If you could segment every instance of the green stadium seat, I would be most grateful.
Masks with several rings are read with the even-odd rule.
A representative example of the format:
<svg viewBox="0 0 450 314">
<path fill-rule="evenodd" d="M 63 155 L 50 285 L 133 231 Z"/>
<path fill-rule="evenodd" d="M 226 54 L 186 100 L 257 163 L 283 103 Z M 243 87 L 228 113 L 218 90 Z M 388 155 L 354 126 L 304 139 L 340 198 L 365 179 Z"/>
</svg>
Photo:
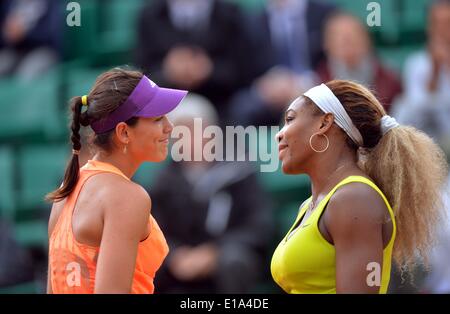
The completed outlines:
<svg viewBox="0 0 450 314">
<path fill-rule="evenodd" d="M 20 136 L 27 134 L 31 131 L 35 131 L 40 128 L 41 124 L 39 117 L 39 107 L 31 107 L 27 108 L 26 102 L 23 101 L 23 97 L 28 93 L 25 93 L 27 86 L 15 81 L 9 81 L 6 85 L 2 84 L 0 93 L 2 96 L 2 101 L 0 104 L 0 110 L 2 113 L 0 116 L 0 138 L 5 140 Z"/>
<path fill-rule="evenodd" d="M 385 47 L 380 47 L 376 49 L 378 55 L 384 63 L 401 75 L 403 71 L 404 64 L 408 57 L 413 53 L 423 48 L 421 45 L 414 45 L 410 46 L 391 47 L 393 48 Z"/>
<path fill-rule="evenodd" d="M 402 6 L 400 12 L 400 23 L 401 37 L 398 45 L 404 45 L 408 46 L 413 45 L 419 45 L 424 44 L 426 40 L 427 26 L 427 21 L 428 7 L 431 1 L 427 0 L 418 0 L 416 1 L 405 1 L 401 2 Z"/>
<path fill-rule="evenodd" d="M 412 1 L 404 0 L 402 1 L 401 16 L 401 27 L 403 31 L 416 32 L 424 31 L 426 28 L 426 21 L 427 17 L 428 7 L 431 2 L 430 0 L 416 0 Z"/>
<path fill-rule="evenodd" d="M 388 0 L 379 0 L 376 2 L 380 3 L 381 9 L 381 26 L 374 28 L 379 28 L 383 41 L 387 43 L 394 43 L 399 40 L 400 36 L 399 13 L 396 1 Z M 369 2 L 374 2 L 372 1 L 366 1 Z M 368 11 L 365 12 L 369 13 Z"/>
<path fill-rule="evenodd" d="M 107 70 L 106 68 L 89 68 L 85 61 L 80 59 L 79 61 L 67 62 L 61 65 L 59 69 L 60 83 L 60 93 L 58 94 L 59 116 L 59 132 L 65 135 L 60 137 L 66 141 L 69 139 L 69 126 L 71 122 L 72 113 L 70 109 L 70 99 L 73 97 L 88 94 L 94 83 L 98 75 Z"/>
<path fill-rule="evenodd" d="M 30 209 L 48 207 L 50 206 L 44 203 L 44 198 L 46 194 L 59 186 L 63 179 L 65 168 L 69 155 L 68 146 L 64 143 L 57 145 L 30 145 L 22 148 L 19 156 L 21 185 L 20 194 L 20 208 Z"/>
<path fill-rule="evenodd" d="M 95 51 L 99 43 L 99 24 L 98 22 L 100 13 L 99 0 L 78 0 L 81 10 L 81 26 L 64 27 L 65 32 L 64 35 L 64 60 L 72 60 L 78 58 L 95 58 Z M 68 11 L 64 11 L 63 15 L 67 16 Z"/>
<path fill-rule="evenodd" d="M 263 188 L 271 197 L 274 202 L 273 218 L 276 225 L 274 241 L 273 245 L 276 246 L 290 228 L 294 221 L 301 203 L 309 197 L 311 193 L 310 186 L 310 181 L 308 175 L 287 175 L 282 172 L 282 166 L 280 161 L 275 171 L 271 172 L 261 172 L 258 166 L 258 178 Z M 268 132 L 266 141 L 259 137 L 265 133 L 259 133 L 258 143 L 260 151 L 268 152 L 277 151 L 276 157 L 278 162 L 278 145 L 275 139 L 275 134 Z M 256 147 L 254 141 L 250 145 L 250 147 Z M 258 161 L 259 166 L 264 163 Z"/>
<path fill-rule="evenodd" d="M 166 166 L 169 162 L 170 162 L 168 157 L 166 161 L 157 163 L 151 162 L 147 162 L 141 165 L 138 170 L 135 174 L 132 179 L 137 183 L 144 187 L 149 189 L 151 195 L 151 188 L 160 170 Z"/>
<path fill-rule="evenodd" d="M 122 52 L 128 52 L 134 47 L 137 31 L 137 22 L 139 12 L 145 4 L 145 1 L 141 0 L 130 0 L 126 1 L 120 0 L 109 0 L 107 5 L 102 8 L 102 18 L 103 24 L 102 31 L 100 35 L 101 44 L 98 45 L 98 49 L 101 53 Z M 110 62 L 113 63 L 127 63 L 133 60 L 121 60 L 122 62 Z"/>
<path fill-rule="evenodd" d="M 0 213 L 0 217 L 5 218 L 9 220 L 13 220 L 15 205 L 14 182 L 14 158 L 12 150 L 6 146 L 1 146 L 0 149 Z"/>
<path fill-rule="evenodd" d="M 40 219 L 35 219 L 28 221 L 20 222 L 16 222 L 14 227 L 15 237 L 18 243 L 25 247 L 33 247 L 46 248 L 48 245 L 48 221 L 42 218 Z"/>
<path fill-rule="evenodd" d="M 21 148 L 18 157 L 17 155 L 20 170 L 18 175 L 20 179 L 17 208 L 14 214 L 15 228 L 15 233 L 17 241 L 25 247 L 36 247 L 45 248 L 48 243 L 47 221 L 51 205 L 44 201 L 45 195 L 59 186 L 62 181 L 68 156 L 68 150 L 65 144 L 59 145 L 27 145 Z"/>
<path fill-rule="evenodd" d="M 72 64 L 65 64 L 63 69 L 61 69 L 61 77 L 63 77 L 63 81 L 62 83 L 64 92 L 60 94 L 60 106 L 64 109 L 60 109 L 60 114 L 61 128 L 65 134 L 64 139 L 67 144 L 69 137 L 70 131 L 68 127 L 71 123 L 72 115 L 70 108 L 70 98 L 77 96 L 81 96 L 89 93 L 94 84 L 97 77 L 110 68 L 88 68 L 84 62 L 75 62 Z"/>
<path fill-rule="evenodd" d="M 46 292 L 44 291 L 43 291 L 41 286 L 38 282 L 34 281 L 29 281 L 31 282 L 27 282 L 11 286 L 5 287 L 0 288 L 0 294 L 38 294 Z"/>
<path fill-rule="evenodd" d="M 226 0 L 228 1 L 236 4 L 240 6 L 243 10 L 248 11 L 253 11 L 262 10 L 267 2 L 267 0 L 244 0 L 246 1 L 238 0 Z"/>
<path fill-rule="evenodd" d="M 70 99 L 73 97 L 88 94 L 94 83 L 98 75 L 110 68 L 93 68 L 89 66 L 90 63 L 85 59 L 78 59 L 71 61 L 65 62 L 59 65 L 55 71 L 58 77 L 58 116 L 59 127 L 58 131 L 63 134 L 59 138 L 66 141 L 69 137 L 69 127 L 72 113 L 70 109 Z"/>
<path fill-rule="evenodd" d="M 279 242 L 285 236 L 294 223 L 297 216 L 299 212 L 299 207 L 303 201 L 300 202 L 288 203 L 274 212 L 275 218 L 274 216 L 277 226 L 276 230 L 277 242 Z"/>
<path fill-rule="evenodd" d="M 284 204 L 287 202 L 300 202 L 309 197 L 310 191 L 310 183 L 309 178 L 305 175 L 287 175 L 282 172 L 282 168 L 281 162 L 278 161 L 278 145 L 275 139 L 275 135 L 268 131 L 267 142 L 259 138 L 257 147 L 255 143 L 251 144 L 254 148 L 258 147 L 259 151 L 270 152 L 276 151 L 276 160 L 278 163 L 276 170 L 272 172 L 261 172 L 261 165 L 268 164 L 258 160 L 258 167 L 259 179 L 264 189 L 273 196 L 274 199 L 280 204 Z"/>
<path fill-rule="evenodd" d="M 352 14 L 359 18 L 360 18 L 365 24 L 368 13 L 370 13 L 367 9 L 367 4 L 373 1 L 363 0 L 358 1 L 346 0 L 328 0 L 327 2 L 331 3 L 336 5 L 338 9 Z"/>
<path fill-rule="evenodd" d="M 58 79 L 56 75 L 52 74 L 48 74 L 37 80 L 29 82 L 23 82 L 11 81 L 0 88 L 0 93 L 2 96 L 2 101 L 0 104 L 0 110 L 2 113 L 0 116 L 0 141 L 12 142 L 19 140 L 28 139 L 34 141 L 45 141 L 51 139 L 55 139 L 61 137 L 61 122 L 59 118 L 58 97 Z"/>
<path fill-rule="evenodd" d="M 284 203 L 294 201 L 301 202 L 310 196 L 310 183 L 309 178 L 305 175 L 289 175 L 283 174 L 281 168 L 281 163 L 280 168 L 275 172 L 260 173 L 259 177 L 262 184 L 265 189 L 274 196 L 275 199 L 281 203 Z"/>
<path fill-rule="evenodd" d="M 77 96 L 81 96 L 89 93 L 94 84 L 97 77 L 102 73 L 110 68 L 98 68 L 80 67 L 78 68 L 73 68 L 67 72 L 67 93 L 66 97 L 68 102 L 72 97 Z"/>
</svg>

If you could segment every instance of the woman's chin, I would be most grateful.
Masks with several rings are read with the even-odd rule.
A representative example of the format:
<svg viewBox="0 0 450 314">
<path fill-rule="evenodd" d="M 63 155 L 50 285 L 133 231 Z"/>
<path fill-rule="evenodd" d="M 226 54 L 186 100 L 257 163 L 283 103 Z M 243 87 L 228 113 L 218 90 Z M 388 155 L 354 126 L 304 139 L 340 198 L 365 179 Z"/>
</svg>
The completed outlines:
<svg viewBox="0 0 450 314">
<path fill-rule="evenodd" d="M 294 169 L 296 168 L 292 167 L 292 164 L 288 162 L 282 162 L 282 171 L 284 174 L 291 175 L 297 175 L 303 173 L 298 169 Z"/>
<path fill-rule="evenodd" d="M 289 163 L 285 162 L 282 161 L 281 164 L 282 172 L 285 174 L 292 174 L 292 171 L 290 166 Z"/>
<path fill-rule="evenodd" d="M 166 150 L 165 152 L 160 152 L 159 154 L 155 154 L 146 158 L 146 161 L 149 162 L 161 162 L 165 160 L 166 160 L 168 154 Z"/>
<path fill-rule="evenodd" d="M 166 159 L 168 155 L 167 151 L 163 152 L 158 156 L 158 158 L 156 162 L 161 162 L 165 160 L 166 160 Z"/>
</svg>

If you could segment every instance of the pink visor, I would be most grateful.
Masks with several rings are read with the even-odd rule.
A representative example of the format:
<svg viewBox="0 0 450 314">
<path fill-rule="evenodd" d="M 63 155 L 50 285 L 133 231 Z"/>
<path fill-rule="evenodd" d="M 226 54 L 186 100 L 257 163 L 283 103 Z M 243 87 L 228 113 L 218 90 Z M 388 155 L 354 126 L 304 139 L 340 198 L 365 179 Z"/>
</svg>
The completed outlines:
<svg viewBox="0 0 450 314">
<path fill-rule="evenodd" d="M 114 129 L 117 124 L 121 122 L 124 122 L 133 117 L 156 117 L 164 115 L 173 110 L 183 99 L 187 95 L 188 91 L 182 90 L 163 88 L 159 87 L 152 81 L 144 75 L 136 87 L 124 103 L 117 108 L 106 117 L 90 124 L 96 134 L 104 133 Z"/>
</svg>

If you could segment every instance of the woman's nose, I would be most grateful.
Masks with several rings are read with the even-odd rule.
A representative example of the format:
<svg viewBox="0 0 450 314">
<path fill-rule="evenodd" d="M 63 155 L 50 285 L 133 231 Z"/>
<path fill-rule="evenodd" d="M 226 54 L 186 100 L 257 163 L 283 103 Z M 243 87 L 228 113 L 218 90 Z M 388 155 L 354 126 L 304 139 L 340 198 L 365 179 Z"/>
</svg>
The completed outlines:
<svg viewBox="0 0 450 314">
<path fill-rule="evenodd" d="M 281 141 L 283 137 L 283 129 L 281 130 L 275 135 L 275 139 L 278 143 L 281 142 Z"/>
<path fill-rule="evenodd" d="M 173 125 L 171 121 L 166 117 L 165 116 L 166 121 L 164 131 L 167 133 L 171 133 L 173 129 Z"/>
</svg>

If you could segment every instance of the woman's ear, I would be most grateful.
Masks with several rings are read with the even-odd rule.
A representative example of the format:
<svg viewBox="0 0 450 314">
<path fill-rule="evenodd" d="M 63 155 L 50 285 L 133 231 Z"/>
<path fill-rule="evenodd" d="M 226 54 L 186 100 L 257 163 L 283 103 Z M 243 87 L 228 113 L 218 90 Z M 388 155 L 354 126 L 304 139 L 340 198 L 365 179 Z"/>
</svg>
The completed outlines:
<svg viewBox="0 0 450 314">
<path fill-rule="evenodd" d="M 118 123 L 115 129 L 115 132 L 118 142 L 122 144 L 128 144 L 130 140 L 129 137 L 129 131 L 128 133 L 129 128 L 127 124 L 125 122 L 122 122 Z"/>
<path fill-rule="evenodd" d="M 330 113 L 328 113 L 323 116 L 322 115 L 322 119 L 320 129 L 323 133 L 324 132 L 328 131 L 334 122 L 334 115 Z"/>
</svg>

